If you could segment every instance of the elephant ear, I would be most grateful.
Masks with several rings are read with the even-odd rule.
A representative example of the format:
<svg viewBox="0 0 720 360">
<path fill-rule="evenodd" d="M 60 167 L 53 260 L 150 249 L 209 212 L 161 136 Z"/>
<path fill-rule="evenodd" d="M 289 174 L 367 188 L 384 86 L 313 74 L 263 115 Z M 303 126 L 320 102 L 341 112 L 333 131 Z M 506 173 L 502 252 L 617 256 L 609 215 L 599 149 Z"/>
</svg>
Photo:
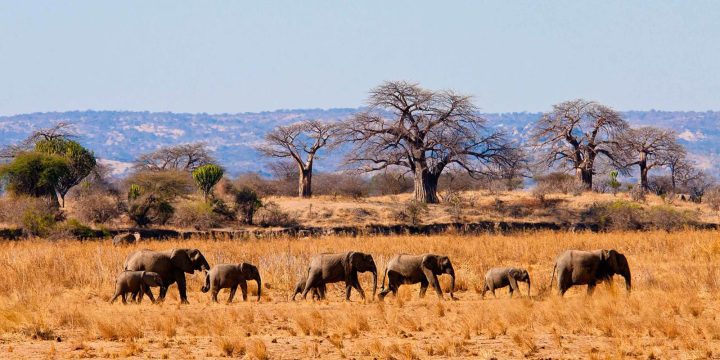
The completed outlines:
<svg viewBox="0 0 720 360">
<path fill-rule="evenodd" d="M 345 272 L 345 276 L 349 276 L 352 271 L 353 267 L 353 260 L 354 252 L 348 252 L 345 256 L 342 261 L 343 269 Z"/>
<path fill-rule="evenodd" d="M 508 272 L 508 276 L 513 278 L 516 279 L 520 278 L 521 273 L 518 269 L 514 268 L 510 268 Z"/>
<path fill-rule="evenodd" d="M 607 253 L 607 258 L 606 260 L 610 269 L 615 273 L 618 273 L 618 270 L 619 266 L 618 261 L 619 253 L 615 250 L 608 250 Z"/>
<path fill-rule="evenodd" d="M 186 273 L 193 274 L 194 272 L 194 268 L 187 249 L 173 249 L 171 256 L 171 260 L 174 266 L 182 270 Z"/>
<path fill-rule="evenodd" d="M 442 258 L 435 255 L 426 255 L 423 259 L 422 263 L 423 267 L 430 269 L 433 273 L 438 273 L 440 268 L 440 263 L 442 260 Z"/>
</svg>

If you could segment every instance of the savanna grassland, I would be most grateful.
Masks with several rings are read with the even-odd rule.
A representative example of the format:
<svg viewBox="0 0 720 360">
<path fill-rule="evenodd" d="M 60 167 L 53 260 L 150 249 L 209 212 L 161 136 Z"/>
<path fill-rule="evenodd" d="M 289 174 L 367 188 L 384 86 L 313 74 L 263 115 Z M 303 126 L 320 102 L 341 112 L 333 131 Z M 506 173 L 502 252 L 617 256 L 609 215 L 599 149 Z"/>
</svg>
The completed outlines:
<svg viewBox="0 0 720 360">
<path fill-rule="evenodd" d="M 315 239 L 146 241 L 126 247 L 113 247 L 109 241 L 7 241 L 0 243 L 0 267 L 5 271 L 0 280 L 0 358 L 199 358 L 242 357 L 256 359 L 339 358 L 417 359 L 432 358 L 697 358 L 720 357 L 720 300 L 716 297 L 720 286 L 720 233 L 688 230 L 679 232 L 580 233 L 550 232 L 468 236 L 326 237 Z M 352 250 L 371 252 L 381 272 L 390 256 L 400 252 L 416 253 L 433 252 L 450 255 L 457 272 L 457 301 L 439 301 L 431 288 L 424 299 L 418 299 L 418 285 L 402 287 L 397 298 L 389 296 L 384 303 L 373 300 L 363 302 L 355 291 L 350 302 L 343 302 L 341 286 L 330 286 L 327 301 L 288 301 L 293 283 L 313 253 Z M 236 301 L 232 304 L 211 304 L 209 294 L 200 293 L 202 274 L 188 275 L 189 305 L 179 305 L 176 285 L 171 286 L 164 304 L 154 305 L 147 300 L 139 305 L 107 304 L 126 254 L 140 248 L 167 249 L 175 247 L 198 247 L 211 264 L 248 261 L 258 265 L 265 284 L 261 303 Z M 548 289 L 554 259 L 563 249 L 615 248 L 628 256 L 633 276 L 633 291 L 628 297 L 620 280 L 613 286 L 599 286 L 593 297 L 586 297 L 584 287 L 572 289 L 563 299 Z M 509 298 L 506 290 L 498 290 L 498 298 L 481 299 L 482 276 L 489 267 L 503 265 L 526 266 L 533 280 L 532 297 Z M 370 273 L 360 275 L 367 294 L 372 293 Z M 221 291 L 220 301 L 227 299 L 227 290 Z M 442 279 L 446 291 L 450 279 Z"/>
</svg>

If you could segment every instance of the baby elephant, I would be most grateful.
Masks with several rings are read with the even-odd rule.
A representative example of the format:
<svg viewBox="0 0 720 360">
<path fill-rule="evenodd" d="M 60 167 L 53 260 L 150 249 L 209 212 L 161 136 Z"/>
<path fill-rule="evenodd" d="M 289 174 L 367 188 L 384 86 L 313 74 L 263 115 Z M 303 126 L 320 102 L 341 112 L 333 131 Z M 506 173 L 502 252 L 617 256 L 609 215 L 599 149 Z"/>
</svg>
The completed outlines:
<svg viewBox="0 0 720 360">
<path fill-rule="evenodd" d="M 261 298 L 261 279 L 257 267 L 248 263 L 242 263 L 240 264 L 220 264 L 213 266 L 207 274 L 205 284 L 200 291 L 205 292 L 211 291 L 212 301 L 217 302 L 217 296 L 220 290 L 224 288 L 230 288 L 230 294 L 227 303 L 231 303 L 233 299 L 238 286 L 239 285 L 242 291 L 243 301 L 247 301 L 247 280 L 254 280 L 257 284 L 258 289 L 257 298 L 259 302 Z"/>
<path fill-rule="evenodd" d="M 132 296 L 134 301 L 136 297 L 140 293 L 139 303 L 142 299 L 143 293 L 147 294 L 154 304 L 155 300 L 149 288 L 152 287 L 162 287 L 163 285 L 162 279 L 158 273 L 146 271 L 124 271 L 118 275 L 116 282 L 116 290 L 110 302 L 111 304 L 119 297 L 121 297 L 123 305 L 127 303 L 126 297 L 129 292 Z"/>
<path fill-rule="evenodd" d="M 296 295 L 303 293 L 307 280 L 307 273 L 299 279 L 294 288 L 294 292 L 291 299 L 292 301 L 296 301 L 295 300 Z M 319 288 L 315 286 L 312 290 L 312 294 L 313 300 L 317 300 L 322 299 L 325 295 L 326 289 L 326 285 L 322 284 Z"/>
<path fill-rule="evenodd" d="M 495 289 L 497 289 L 509 286 L 509 293 L 512 298 L 514 290 L 520 292 L 517 282 L 526 282 L 528 286 L 528 296 L 530 296 L 530 278 L 527 270 L 520 268 L 492 268 L 485 274 L 485 283 L 483 287 L 482 296 L 484 298 L 486 292 L 489 291 L 495 296 Z"/>
</svg>

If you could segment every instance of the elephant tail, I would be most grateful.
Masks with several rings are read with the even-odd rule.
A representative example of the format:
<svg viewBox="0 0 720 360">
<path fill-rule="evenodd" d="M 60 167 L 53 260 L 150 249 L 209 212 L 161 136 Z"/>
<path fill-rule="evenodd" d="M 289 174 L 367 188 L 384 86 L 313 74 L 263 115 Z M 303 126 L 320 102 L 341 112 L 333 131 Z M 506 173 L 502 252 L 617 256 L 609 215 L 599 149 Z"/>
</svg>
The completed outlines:
<svg viewBox="0 0 720 360">
<path fill-rule="evenodd" d="M 385 289 L 385 282 L 387 275 L 388 269 L 385 269 L 384 274 L 383 272 L 383 277 L 382 281 L 380 285 L 381 285 L 381 291 L 384 291 Z"/>
<path fill-rule="evenodd" d="M 201 289 L 201 290 L 203 293 L 207 293 L 210 289 L 210 272 L 206 272 L 205 284 Z"/>
<path fill-rule="evenodd" d="M 552 289 L 552 286 L 557 267 L 557 262 L 556 262 L 553 268 L 553 272 L 552 273 L 550 282 L 549 287 L 549 289 Z"/>
</svg>

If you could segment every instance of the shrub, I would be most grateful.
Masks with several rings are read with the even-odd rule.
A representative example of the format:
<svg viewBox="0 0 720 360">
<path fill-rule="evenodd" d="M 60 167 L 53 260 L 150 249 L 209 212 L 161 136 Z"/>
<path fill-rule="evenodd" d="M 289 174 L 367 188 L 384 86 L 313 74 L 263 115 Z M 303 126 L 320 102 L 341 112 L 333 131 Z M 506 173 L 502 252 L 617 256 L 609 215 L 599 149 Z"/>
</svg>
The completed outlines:
<svg viewBox="0 0 720 360">
<path fill-rule="evenodd" d="M 603 202 L 593 203 L 588 209 L 583 212 L 581 216 L 584 222 L 598 226 L 599 229 L 604 231 L 617 230 L 637 230 L 643 228 L 643 218 L 644 214 L 641 206 L 637 204 L 621 200 L 609 202 Z"/>
<path fill-rule="evenodd" d="M 22 225 L 23 233 L 27 236 L 35 236 L 44 237 L 49 235 L 55 229 L 56 222 L 54 214 L 39 208 L 30 208 L 23 213 L 22 220 Z"/>
<path fill-rule="evenodd" d="M 369 194 L 376 195 L 395 195 L 408 192 L 413 189 L 413 180 L 400 173 L 384 172 L 372 176 L 368 185 L 369 189 L 368 190 Z"/>
<path fill-rule="evenodd" d="M 128 217 L 138 226 L 143 227 L 152 224 L 156 224 L 165 225 L 170 219 L 174 212 L 173 206 L 166 200 L 159 198 L 152 194 L 147 195 L 141 195 L 137 198 L 129 201 L 128 208 Z"/>
<path fill-rule="evenodd" d="M 318 173 L 313 176 L 314 194 L 320 195 L 349 196 L 354 198 L 358 198 L 367 196 L 369 192 L 368 182 L 361 176 L 347 174 L 329 173 Z"/>
<path fill-rule="evenodd" d="M 132 174 L 126 181 L 127 184 L 131 184 L 127 195 L 140 195 L 132 189 L 138 190 L 143 194 L 154 194 L 155 197 L 171 201 L 180 196 L 187 196 L 191 194 L 195 191 L 194 181 L 191 175 L 185 171 L 171 170 L 153 171 L 145 170 Z M 134 188 L 132 185 L 138 185 Z"/>
<path fill-rule="evenodd" d="M 197 230 L 206 229 L 216 227 L 219 223 L 218 215 L 214 212 L 211 204 L 203 201 L 186 201 L 177 204 L 172 221 L 174 225 L 185 228 L 193 228 Z"/>
<path fill-rule="evenodd" d="M 13 196 L 0 199 L 0 221 L 11 225 L 20 227 L 25 235 L 32 236 L 45 236 L 51 233 L 60 214 L 54 204 L 54 200 L 47 198 L 38 198 L 26 196 Z"/>
<path fill-rule="evenodd" d="M 720 211 L 720 187 L 714 187 L 707 191 L 704 195 L 702 199 L 702 203 L 707 204 L 711 210 L 716 212 Z"/>
<path fill-rule="evenodd" d="M 88 223 L 102 224 L 119 217 L 122 212 L 122 207 L 118 198 L 108 194 L 97 192 L 84 194 L 76 200 L 75 214 L 80 221 Z"/>
<path fill-rule="evenodd" d="M 253 218 L 256 212 L 262 205 L 260 198 L 255 191 L 248 187 L 244 187 L 235 192 L 234 199 L 237 213 L 239 214 L 242 222 L 249 225 L 253 225 Z"/>
<path fill-rule="evenodd" d="M 557 193 L 578 195 L 581 194 L 584 189 L 582 185 L 571 175 L 560 172 L 556 172 L 541 176 L 536 176 L 535 179 L 537 184 L 535 188 L 539 187 L 545 189 L 546 194 L 553 193 Z"/>
<path fill-rule="evenodd" d="M 424 203 L 413 199 L 405 203 L 402 209 L 395 213 L 395 219 L 399 221 L 408 223 L 412 225 L 418 225 L 422 220 L 423 216 L 427 215 L 428 211 L 428 206 Z"/>
<path fill-rule="evenodd" d="M 66 238 L 70 237 L 78 239 L 84 239 L 91 238 L 95 236 L 95 232 L 89 227 L 85 225 L 76 219 L 69 219 L 65 222 L 57 225 L 52 235 L 56 238 Z"/>
<path fill-rule="evenodd" d="M 647 223 L 645 227 L 651 229 L 663 230 L 668 231 L 679 230 L 697 223 L 697 214 L 691 211 L 682 211 L 666 205 L 661 206 L 652 206 L 647 212 Z"/>
<path fill-rule="evenodd" d="M 629 194 L 632 200 L 638 202 L 645 202 L 646 198 L 646 193 L 642 186 L 638 185 L 634 185 L 629 188 Z"/>
<path fill-rule="evenodd" d="M 281 210 L 277 203 L 273 202 L 267 202 L 260 208 L 259 208 L 255 216 L 260 226 L 267 227 L 293 227 L 298 225 L 297 219 L 285 212 Z"/>
</svg>

